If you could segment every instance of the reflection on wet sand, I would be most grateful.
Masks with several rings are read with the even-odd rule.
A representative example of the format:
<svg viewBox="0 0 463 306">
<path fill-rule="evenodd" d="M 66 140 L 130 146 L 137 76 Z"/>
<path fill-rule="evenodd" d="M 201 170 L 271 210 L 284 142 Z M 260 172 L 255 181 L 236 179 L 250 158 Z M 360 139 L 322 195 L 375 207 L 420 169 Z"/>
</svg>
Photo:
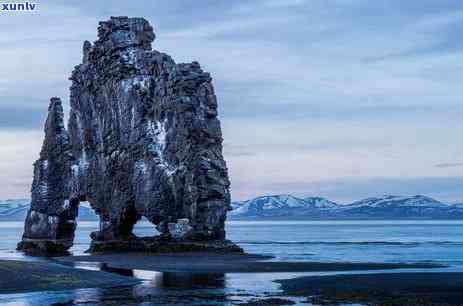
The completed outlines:
<svg viewBox="0 0 463 306">
<path fill-rule="evenodd" d="M 118 274 L 124 276 L 134 277 L 134 271 L 131 269 L 124 269 L 111 267 L 105 263 L 99 265 L 101 271 L 103 271 Z"/>
<path fill-rule="evenodd" d="M 149 285 L 153 287 L 160 288 L 190 289 L 222 289 L 226 287 L 225 280 L 225 275 L 218 273 L 158 273 L 153 280 L 149 281 Z"/>
<path fill-rule="evenodd" d="M 143 302 L 152 302 L 159 303 L 175 301 L 186 305 L 189 303 L 196 303 L 205 299 L 223 302 L 227 300 L 225 292 L 226 284 L 226 278 L 224 273 L 201 273 L 159 272 L 143 270 L 125 269 L 112 267 L 104 263 L 98 265 L 85 263 L 75 263 L 76 268 L 93 269 L 97 268 L 102 271 L 119 274 L 119 275 L 135 277 L 144 281 L 138 285 L 113 288 L 106 288 L 86 290 L 76 290 L 74 299 L 71 304 L 95 303 L 102 304 L 108 304 L 122 301 L 127 304 L 132 305 L 136 305 Z"/>
<path fill-rule="evenodd" d="M 115 273 L 120 275 L 134 277 L 144 280 L 143 286 L 148 286 L 156 288 L 194 289 L 201 289 L 212 288 L 216 289 L 221 288 L 225 288 L 225 273 L 199 273 L 177 272 L 160 272 L 144 270 L 128 269 L 112 267 L 105 263 L 99 265 L 99 269 L 106 272 Z"/>
</svg>

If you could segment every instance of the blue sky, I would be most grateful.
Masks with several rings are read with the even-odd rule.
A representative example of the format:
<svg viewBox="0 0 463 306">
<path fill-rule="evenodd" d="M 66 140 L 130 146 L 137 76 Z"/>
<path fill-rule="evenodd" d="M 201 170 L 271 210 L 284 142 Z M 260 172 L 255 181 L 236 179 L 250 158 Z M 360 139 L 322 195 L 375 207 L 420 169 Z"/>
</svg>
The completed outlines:
<svg viewBox="0 0 463 306">
<path fill-rule="evenodd" d="M 0 198 L 28 197 L 32 175 L 32 162 L 37 158 L 43 135 L 42 127 L 50 96 L 60 96 L 67 104 L 70 72 L 80 60 L 83 40 L 95 40 L 98 21 L 121 15 L 146 17 L 154 27 L 157 37 L 152 47 L 170 54 L 178 62 L 198 61 L 214 78 L 224 137 L 224 152 L 230 170 L 233 199 L 240 200 L 263 194 L 291 193 L 302 196 L 319 195 L 341 202 L 381 194 L 424 194 L 448 201 L 463 201 L 463 142 L 458 140 L 463 129 L 461 92 L 463 76 L 463 2 L 455 1 L 280 0 L 232 1 L 81 1 L 39 1 L 37 13 L 3 13 L 0 17 L 0 176 Z"/>
</svg>

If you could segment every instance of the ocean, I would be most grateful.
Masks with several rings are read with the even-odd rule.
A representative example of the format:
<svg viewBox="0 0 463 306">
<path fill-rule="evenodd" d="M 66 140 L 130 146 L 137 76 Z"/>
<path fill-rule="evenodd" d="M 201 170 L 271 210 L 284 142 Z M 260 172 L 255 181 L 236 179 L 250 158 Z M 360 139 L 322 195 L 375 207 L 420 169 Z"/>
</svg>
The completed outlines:
<svg viewBox="0 0 463 306">
<path fill-rule="evenodd" d="M 227 223 L 227 232 L 228 238 L 239 244 L 246 252 L 274 256 L 272 260 L 328 262 L 383 262 L 392 263 L 415 262 L 432 262 L 449 264 L 452 271 L 463 271 L 463 221 L 386 221 L 231 221 Z M 278 295 L 279 285 L 272 280 L 290 278 L 303 275 L 324 275 L 329 273 L 246 273 L 210 274 L 164 273 L 136 270 L 129 272 L 144 280 L 143 284 L 131 287 L 104 289 L 92 288 L 66 291 L 11 294 L 0 295 L 0 305 L 51 305 L 59 303 L 69 305 L 163 305 L 163 301 L 180 305 L 234 305 L 255 296 Z M 0 259 L 45 260 L 25 256 L 15 251 L 15 247 L 21 236 L 23 223 L 19 222 L 0 222 Z M 89 234 L 98 228 L 97 222 L 80 222 L 77 229 L 75 245 L 71 250 L 74 255 L 81 255 L 88 248 L 90 240 Z M 153 235 L 155 229 L 148 223 L 139 222 L 134 231 L 139 236 Z M 98 269 L 98 266 L 82 264 L 78 268 Z M 152 295 L 156 296 L 156 303 L 152 303 Z M 297 304 L 302 302 L 295 298 Z M 194 292 L 195 298 L 191 298 Z"/>
</svg>

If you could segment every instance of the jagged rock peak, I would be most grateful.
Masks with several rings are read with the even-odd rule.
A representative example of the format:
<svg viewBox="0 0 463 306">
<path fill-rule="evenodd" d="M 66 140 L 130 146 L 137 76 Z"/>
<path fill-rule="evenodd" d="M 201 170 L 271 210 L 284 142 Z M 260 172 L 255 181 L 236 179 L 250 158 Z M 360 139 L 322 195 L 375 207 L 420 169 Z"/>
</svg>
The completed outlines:
<svg viewBox="0 0 463 306">
<path fill-rule="evenodd" d="M 18 244 L 18 249 L 41 255 L 51 253 L 64 253 L 71 246 L 74 236 L 75 224 L 74 220 L 77 214 L 77 205 L 69 205 L 69 191 L 68 184 L 70 177 L 70 165 L 72 160 L 69 136 L 64 126 L 64 116 L 62 104 L 59 98 L 53 97 L 50 101 L 48 109 L 48 115 L 45 125 L 45 137 L 39 158 L 34 164 L 34 174 L 31 192 L 31 207 L 27 214 L 22 242 Z M 55 243 L 58 239 L 63 242 Z"/>
<path fill-rule="evenodd" d="M 61 99 L 56 97 L 50 98 L 50 103 L 48 109 L 48 114 L 44 129 L 45 135 L 45 139 L 42 148 L 41 154 L 41 158 L 46 158 L 47 155 L 52 154 L 60 154 L 64 151 L 68 150 L 67 146 L 69 145 L 69 136 L 64 126 L 64 114 Z"/>
<path fill-rule="evenodd" d="M 83 53 L 83 58 L 82 62 L 85 63 L 89 60 L 88 59 L 89 53 L 92 47 L 91 43 L 90 42 L 86 40 L 83 45 L 83 49 L 82 47 Z"/>
<path fill-rule="evenodd" d="M 60 134 L 65 132 L 64 123 L 64 113 L 62 105 L 61 99 L 57 97 L 52 97 L 50 101 L 48 109 L 48 114 L 45 126 L 45 133 L 49 133 L 51 132 L 56 134 Z"/>
<path fill-rule="evenodd" d="M 32 187 L 31 204 L 31 208 L 37 211 L 44 213 L 56 214 L 57 210 L 61 209 L 67 195 L 67 183 L 70 174 L 69 167 L 71 162 L 70 143 L 69 136 L 64 126 L 64 114 L 61 100 L 55 97 L 50 100 L 47 119 L 45 125 L 45 137 L 40 154 L 40 158 L 34 163 L 34 177 Z"/>
<path fill-rule="evenodd" d="M 129 47 L 138 47 L 147 50 L 151 50 L 151 43 L 155 40 L 155 35 L 152 27 L 149 22 L 142 18 L 129 18 L 124 16 L 122 17 L 112 17 L 107 21 L 100 22 L 98 29 L 98 39 L 94 44 L 96 48 L 106 51 L 121 49 Z"/>
</svg>

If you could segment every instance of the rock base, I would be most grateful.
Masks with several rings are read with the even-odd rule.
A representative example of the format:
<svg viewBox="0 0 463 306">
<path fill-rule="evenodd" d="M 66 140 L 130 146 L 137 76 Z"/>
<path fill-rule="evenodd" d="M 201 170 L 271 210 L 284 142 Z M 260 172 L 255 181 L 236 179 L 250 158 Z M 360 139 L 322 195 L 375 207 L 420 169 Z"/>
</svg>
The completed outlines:
<svg viewBox="0 0 463 306">
<path fill-rule="evenodd" d="M 92 241 L 90 248 L 85 252 L 93 254 L 109 253 L 132 252 L 161 253 L 178 253 L 199 252 L 222 253 L 244 253 L 243 249 L 229 240 L 215 241 L 167 241 L 160 239 L 157 237 L 134 238 L 126 240 Z"/>
<path fill-rule="evenodd" d="M 17 250 L 33 256 L 56 256 L 69 255 L 68 249 L 73 245 L 73 242 L 69 240 L 57 240 L 35 239 L 30 239 L 22 238 L 24 239 L 17 244 Z"/>
</svg>

